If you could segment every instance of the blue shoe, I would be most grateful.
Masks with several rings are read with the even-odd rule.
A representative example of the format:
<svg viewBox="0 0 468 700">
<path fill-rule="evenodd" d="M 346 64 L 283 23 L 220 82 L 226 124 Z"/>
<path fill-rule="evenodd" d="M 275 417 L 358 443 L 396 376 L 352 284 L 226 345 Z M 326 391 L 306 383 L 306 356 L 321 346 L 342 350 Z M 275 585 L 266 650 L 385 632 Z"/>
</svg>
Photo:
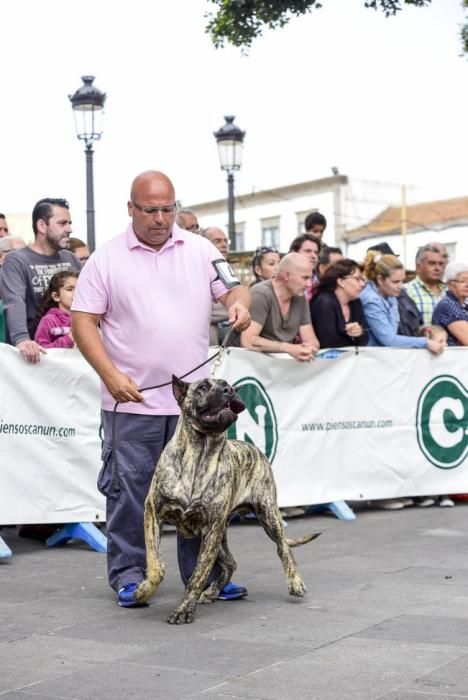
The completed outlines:
<svg viewBox="0 0 468 700">
<path fill-rule="evenodd" d="M 223 587 L 217 597 L 218 600 L 234 600 L 243 598 L 249 594 L 246 588 L 230 581 Z"/>
<path fill-rule="evenodd" d="M 147 603 L 141 603 L 136 600 L 134 594 L 139 584 L 137 583 L 129 583 L 119 589 L 118 594 L 118 605 L 122 607 L 142 607 L 147 605 Z"/>
</svg>

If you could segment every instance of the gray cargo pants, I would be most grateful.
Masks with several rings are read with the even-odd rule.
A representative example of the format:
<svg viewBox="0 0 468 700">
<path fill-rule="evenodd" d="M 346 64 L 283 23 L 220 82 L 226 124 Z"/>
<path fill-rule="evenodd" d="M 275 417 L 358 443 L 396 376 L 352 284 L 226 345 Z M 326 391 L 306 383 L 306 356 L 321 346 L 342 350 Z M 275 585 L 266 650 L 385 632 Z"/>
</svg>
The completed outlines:
<svg viewBox="0 0 468 700">
<path fill-rule="evenodd" d="M 173 436 L 179 416 L 160 416 L 117 413 L 115 425 L 115 445 L 112 445 L 112 411 L 103 411 L 104 442 L 102 455 L 103 465 L 98 478 L 98 488 L 106 498 L 107 558 L 109 584 L 116 592 L 127 583 L 138 583 L 144 578 L 146 570 L 146 558 L 143 523 L 144 517 L 144 502 L 149 489 L 156 465 L 165 445 Z M 179 568 L 184 585 L 188 581 L 196 565 L 200 543 L 199 538 L 185 539 L 178 535 L 177 540 Z M 217 570 L 216 566 L 211 573 L 209 583 L 216 577 Z M 117 470 L 113 456 L 114 448 L 117 456 Z"/>
</svg>

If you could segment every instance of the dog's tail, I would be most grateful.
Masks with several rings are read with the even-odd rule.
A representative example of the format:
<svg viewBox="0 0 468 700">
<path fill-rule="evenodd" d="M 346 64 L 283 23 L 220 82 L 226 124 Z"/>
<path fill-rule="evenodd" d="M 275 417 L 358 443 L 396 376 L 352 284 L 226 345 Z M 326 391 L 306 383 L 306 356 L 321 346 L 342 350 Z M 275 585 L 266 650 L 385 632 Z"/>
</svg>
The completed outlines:
<svg viewBox="0 0 468 700">
<path fill-rule="evenodd" d="M 290 539 L 286 538 L 286 542 L 290 547 L 294 547 L 302 545 L 307 543 L 315 539 L 320 536 L 321 533 L 314 533 L 312 534 L 307 535 L 294 539 Z"/>
</svg>

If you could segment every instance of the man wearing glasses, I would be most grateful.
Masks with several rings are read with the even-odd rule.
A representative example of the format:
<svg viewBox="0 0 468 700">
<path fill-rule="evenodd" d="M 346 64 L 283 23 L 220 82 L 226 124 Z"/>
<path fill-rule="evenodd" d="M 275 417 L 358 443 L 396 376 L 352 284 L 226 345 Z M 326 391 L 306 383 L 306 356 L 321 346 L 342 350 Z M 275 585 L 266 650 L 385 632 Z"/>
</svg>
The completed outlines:
<svg viewBox="0 0 468 700">
<path fill-rule="evenodd" d="M 208 334 L 212 298 L 221 301 L 228 310 L 229 322 L 240 332 L 249 326 L 250 293 L 241 286 L 210 242 L 183 230 L 175 223 L 176 201 L 174 188 L 168 177 L 161 172 L 147 171 L 136 177 L 132 184 L 128 212 L 132 220 L 126 231 L 99 248 L 81 271 L 73 303 L 73 335 L 80 350 L 101 378 L 104 432 L 103 465 L 97 485 L 107 499 L 108 577 L 122 607 L 137 607 L 134 594 L 147 569 L 143 527 L 144 503 L 159 455 L 175 431 L 179 410 L 170 385 L 142 393 L 140 389 L 168 382 L 174 374 L 180 377 L 207 360 Z M 200 541 L 178 537 L 178 556 L 182 579 L 186 584 L 195 567 Z M 229 582 L 219 595 L 224 599 L 239 598 L 247 594 L 246 589 Z M 206 365 L 188 376 L 187 381 L 193 381 L 209 375 Z M 112 435 L 112 413 L 116 402 L 121 403 L 116 418 L 114 439 Z M 114 448 L 118 457 L 118 475 L 112 453 Z"/>
</svg>

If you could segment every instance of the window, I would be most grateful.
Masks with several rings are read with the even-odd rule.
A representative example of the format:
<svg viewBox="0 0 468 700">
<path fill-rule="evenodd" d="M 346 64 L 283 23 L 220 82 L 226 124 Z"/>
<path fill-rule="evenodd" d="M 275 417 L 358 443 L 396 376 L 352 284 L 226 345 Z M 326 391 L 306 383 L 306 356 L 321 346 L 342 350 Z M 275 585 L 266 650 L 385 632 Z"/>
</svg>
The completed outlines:
<svg viewBox="0 0 468 700">
<path fill-rule="evenodd" d="M 245 249 L 245 222 L 239 223 L 235 222 L 235 246 L 234 241 L 230 241 L 229 246 L 229 250 L 244 251 Z"/>
<path fill-rule="evenodd" d="M 264 246 L 279 248 L 280 244 L 279 217 L 272 219 L 263 219 L 261 222 L 261 244 Z"/>
</svg>

